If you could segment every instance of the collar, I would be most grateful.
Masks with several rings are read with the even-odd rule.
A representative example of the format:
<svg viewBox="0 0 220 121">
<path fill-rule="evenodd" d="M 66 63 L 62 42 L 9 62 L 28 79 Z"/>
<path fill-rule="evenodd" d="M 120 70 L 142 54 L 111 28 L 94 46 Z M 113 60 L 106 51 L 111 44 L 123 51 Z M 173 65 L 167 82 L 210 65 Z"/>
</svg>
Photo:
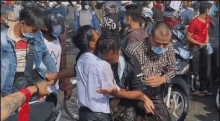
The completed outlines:
<svg viewBox="0 0 220 121">
<path fill-rule="evenodd" d="M 10 26 L 7 32 L 7 38 L 8 36 L 9 40 L 13 40 L 16 44 L 19 40 L 23 39 L 22 40 L 26 41 L 26 39 L 24 38 L 16 38 L 14 32 L 14 30 L 15 26 L 19 23 L 17 22 L 12 26 Z"/>
</svg>

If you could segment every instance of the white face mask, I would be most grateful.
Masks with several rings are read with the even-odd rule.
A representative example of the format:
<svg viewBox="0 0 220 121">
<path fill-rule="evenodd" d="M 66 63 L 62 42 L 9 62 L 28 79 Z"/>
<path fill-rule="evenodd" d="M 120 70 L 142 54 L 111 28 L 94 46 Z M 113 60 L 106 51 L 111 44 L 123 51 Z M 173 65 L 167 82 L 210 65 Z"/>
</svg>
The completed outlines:
<svg viewBox="0 0 220 121">
<path fill-rule="evenodd" d="M 85 9 L 89 9 L 90 6 L 89 5 L 85 5 Z"/>
</svg>

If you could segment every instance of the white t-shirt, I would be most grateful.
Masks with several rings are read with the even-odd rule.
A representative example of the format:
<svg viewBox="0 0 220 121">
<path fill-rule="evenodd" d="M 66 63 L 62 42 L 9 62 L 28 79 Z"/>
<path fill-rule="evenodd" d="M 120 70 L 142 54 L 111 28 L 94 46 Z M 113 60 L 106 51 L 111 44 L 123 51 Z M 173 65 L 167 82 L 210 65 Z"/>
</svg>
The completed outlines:
<svg viewBox="0 0 220 121">
<path fill-rule="evenodd" d="M 44 38 L 44 42 L 47 47 L 48 50 L 51 55 L 51 56 L 55 63 L 57 68 L 57 72 L 59 72 L 60 67 L 61 55 L 61 46 L 58 38 L 57 37 L 54 41 L 50 42 Z M 59 81 L 59 79 L 56 84 L 53 86 L 51 86 L 47 88 L 50 93 L 54 92 L 58 94 L 59 84 L 58 85 Z"/>
</svg>

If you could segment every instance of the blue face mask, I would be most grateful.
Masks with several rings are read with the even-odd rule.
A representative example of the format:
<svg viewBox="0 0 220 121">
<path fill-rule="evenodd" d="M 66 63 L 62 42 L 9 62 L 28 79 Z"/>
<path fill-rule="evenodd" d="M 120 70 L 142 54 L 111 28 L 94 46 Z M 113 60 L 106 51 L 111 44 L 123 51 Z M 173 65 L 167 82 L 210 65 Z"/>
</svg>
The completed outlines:
<svg viewBox="0 0 220 121">
<path fill-rule="evenodd" d="M 52 35 L 56 37 L 61 35 L 62 31 L 62 26 L 60 25 L 56 25 L 58 26 L 54 26 L 53 29 Z"/>
<path fill-rule="evenodd" d="M 215 12 L 215 6 L 213 4 L 210 10 L 210 12 L 208 16 L 210 17 L 214 16 Z"/>
<path fill-rule="evenodd" d="M 25 33 L 24 33 L 22 28 L 22 33 L 25 38 L 28 39 L 35 38 L 36 36 L 37 35 L 29 32 Z"/>
<path fill-rule="evenodd" d="M 167 50 L 167 48 L 160 49 L 160 48 L 153 46 L 151 48 L 152 52 L 153 51 L 157 54 L 161 54 L 166 52 Z"/>
</svg>

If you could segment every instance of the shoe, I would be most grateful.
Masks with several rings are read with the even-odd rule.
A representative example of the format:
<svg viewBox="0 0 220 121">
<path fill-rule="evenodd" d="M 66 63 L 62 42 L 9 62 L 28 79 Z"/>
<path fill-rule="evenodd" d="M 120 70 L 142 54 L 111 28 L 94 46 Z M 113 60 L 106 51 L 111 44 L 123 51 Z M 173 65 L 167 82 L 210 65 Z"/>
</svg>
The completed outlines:
<svg viewBox="0 0 220 121">
<path fill-rule="evenodd" d="M 212 92 L 207 92 L 209 93 L 205 93 L 207 94 L 205 95 L 212 96 Z"/>
<path fill-rule="evenodd" d="M 195 96 L 197 96 L 202 97 L 206 95 L 207 94 L 201 93 Z"/>
<path fill-rule="evenodd" d="M 200 92 L 204 94 L 210 93 L 206 90 L 202 91 Z"/>
<path fill-rule="evenodd" d="M 202 94 L 200 91 L 195 91 L 191 93 L 191 94 L 195 96 L 195 95 Z"/>
</svg>

